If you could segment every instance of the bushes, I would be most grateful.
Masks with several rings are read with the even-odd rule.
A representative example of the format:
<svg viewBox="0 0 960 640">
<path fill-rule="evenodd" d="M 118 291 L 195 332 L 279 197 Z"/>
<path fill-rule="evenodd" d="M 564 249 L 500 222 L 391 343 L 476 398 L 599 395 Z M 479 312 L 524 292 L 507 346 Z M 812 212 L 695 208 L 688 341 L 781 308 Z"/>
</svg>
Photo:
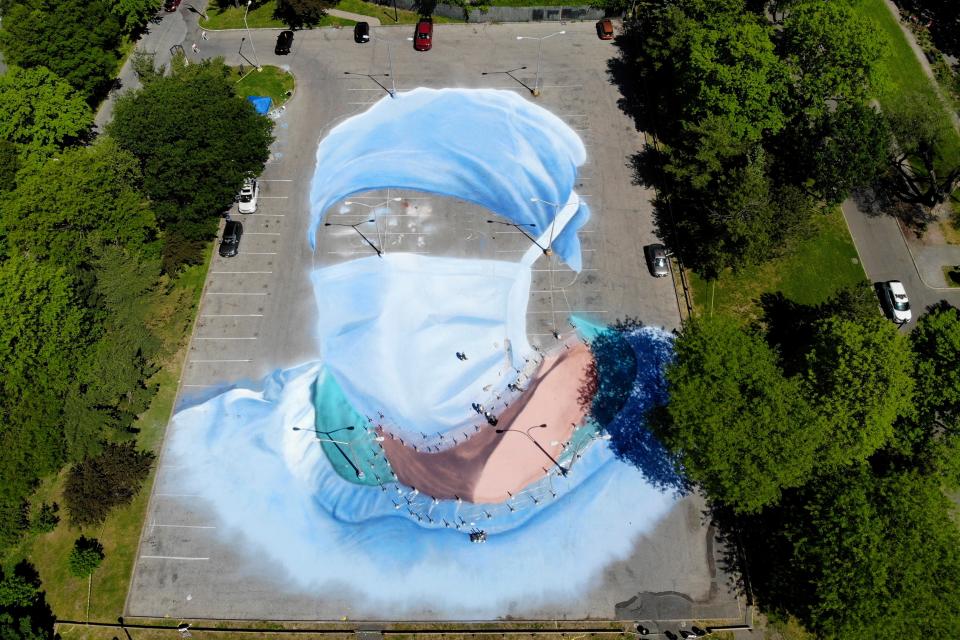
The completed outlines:
<svg viewBox="0 0 960 640">
<path fill-rule="evenodd" d="M 71 522 L 79 526 L 102 523 L 112 508 L 127 504 L 135 497 L 148 475 L 155 456 L 150 451 L 137 451 L 134 443 L 129 442 L 122 444 L 108 443 L 100 454 L 88 458 L 70 469 L 64 492 L 64 498 Z"/>
<path fill-rule="evenodd" d="M 68 560 L 68 565 L 71 573 L 78 578 L 85 578 L 92 574 L 100 565 L 105 556 L 102 545 L 95 538 L 87 538 L 81 535 L 76 541 Z"/>
</svg>

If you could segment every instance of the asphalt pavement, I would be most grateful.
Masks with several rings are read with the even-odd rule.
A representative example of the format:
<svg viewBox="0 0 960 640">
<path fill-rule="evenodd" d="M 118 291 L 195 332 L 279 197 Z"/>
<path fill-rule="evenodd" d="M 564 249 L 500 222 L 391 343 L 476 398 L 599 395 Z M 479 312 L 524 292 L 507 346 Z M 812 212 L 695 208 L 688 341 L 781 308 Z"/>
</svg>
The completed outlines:
<svg viewBox="0 0 960 640">
<path fill-rule="evenodd" d="M 653 279 L 647 272 L 641 247 L 653 240 L 650 191 L 634 185 L 629 157 L 643 145 L 642 136 L 618 107 L 619 92 L 607 81 L 606 66 L 616 48 L 597 39 L 593 23 L 569 23 L 560 27 L 568 33 L 544 42 L 541 97 L 531 96 L 537 57 L 536 42 L 516 40 L 518 35 L 541 36 L 558 31 L 558 24 L 437 24 L 432 52 L 418 53 L 412 49 L 413 26 L 375 27 L 371 44 L 355 45 L 350 28 L 297 31 L 290 56 L 272 54 L 278 29 L 254 30 L 252 44 L 243 31 L 211 32 L 196 55 L 190 51 L 196 29 L 178 20 L 192 17 L 181 9 L 170 25 L 169 38 L 183 30 L 187 59 L 223 55 L 230 65 L 248 60 L 285 67 L 296 75 L 296 94 L 278 114 L 271 157 L 261 177 L 261 203 L 256 214 L 241 216 L 245 229 L 239 257 L 213 258 L 181 381 L 178 403 L 199 400 L 241 381 L 257 381 L 270 372 L 322 357 L 313 330 L 318 309 L 308 279 L 309 270 L 356 257 L 370 250 L 358 236 L 320 227 L 316 253 L 307 245 L 308 196 L 318 142 L 333 126 L 387 96 L 371 79 L 343 73 L 384 73 L 392 65 L 397 91 L 421 87 L 484 87 L 513 91 L 546 107 L 577 131 L 587 147 L 588 158 L 575 188 L 591 208 L 592 218 L 583 230 L 584 269 L 578 276 L 557 261 L 542 258 L 535 266 L 527 329 L 532 344 L 550 344 L 554 330 L 569 331 L 563 320 L 573 313 L 606 323 L 628 316 L 670 330 L 680 325 L 677 301 L 669 278 Z M 189 463 L 162 455 L 125 610 L 128 616 L 258 619 L 392 619 L 396 615 L 345 592 L 309 594 L 289 588 L 266 560 L 259 561 L 231 538 L 220 535 L 210 507 L 178 490 L 177 477 L 190 472 Z M 539 598 L 511 604 L 502 615 L 528 619 L 633 618 L 658 612 L 678 618 L 735 618 L 743 615 L 730 578 L 724 571 L 698 496 L 683 498 L 652 532 L 638 539 L 631 554 L 607 570 L 578 602 L 550 602 Z M 490 214 L 460 200 L 416 192 L 383 191 L 354 194 L 350 199 L 376 209 L 378 240 L 387 251 L 418 251 L 437 255 L 519 257 L 529 246 L 519 233 L 491 232 L 492 225 L 476 224 Z M 420 619 L 444 618 L 443 611 L 425 604 L 411 616 Z M 626 518 L 643 505 L 623 505 Z M 496 72 L 527 66 L 512 77 Z M 356 214 L 367 209 L 338 202 Z"/>
</svg>

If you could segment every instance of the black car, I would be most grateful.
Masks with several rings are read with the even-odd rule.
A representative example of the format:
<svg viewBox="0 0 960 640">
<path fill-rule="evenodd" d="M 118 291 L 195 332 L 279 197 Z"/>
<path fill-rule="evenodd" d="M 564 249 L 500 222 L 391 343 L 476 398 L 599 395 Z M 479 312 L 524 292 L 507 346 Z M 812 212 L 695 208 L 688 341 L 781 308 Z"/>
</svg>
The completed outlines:
<svg viewBox="0 0 960 640">
<path fill-rule="evenodd" d="M 290 53 L 291 48 L 294 37 L 294 32 L 289 30 L 284 30 L 278 35 L 275 48 L 275 55 L 285 55 Z"/>
<path fill-rule="evenodd" d="M 644 246 L 644 252 L 650 273 L 655 277 L 664 277 L 669 275 L 670 271 L 669 266 L 669 262 L 665 246 L 658 243 Z"/>
<path fill-rule="evenodd" d="M 225 225 L 219 249 L 219 255 L 222 257 L 232 257 L 238 254 L 240 240 L 243 233 L 243 225 L 238 221 L 228 220 Z"/>
<path fill-rule="evenodd" d="M 366 22 L 359 22 L 355 25 L 354 32 L 354 39 L 356 43 L 365 43 L 370 41 L 370 33 L 369 24 Z"/>
</svg>

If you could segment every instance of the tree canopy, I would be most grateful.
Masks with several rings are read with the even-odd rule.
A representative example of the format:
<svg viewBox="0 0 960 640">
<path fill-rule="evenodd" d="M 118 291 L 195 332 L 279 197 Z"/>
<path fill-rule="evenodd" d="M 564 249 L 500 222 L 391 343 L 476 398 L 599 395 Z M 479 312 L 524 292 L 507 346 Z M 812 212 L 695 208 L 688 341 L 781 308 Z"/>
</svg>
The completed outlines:
<svg viewBox="0 0 960 640">
<path fill-rule="evenodd" d="M 228 80 L 228 69 L 220 59 L 187 66 L 175 65 L 172 76 L 158 78 L 141 89 L 118 98 L 108 131 L 121 147 L 129 151 L 139 160 L 143 175 L 143 189 L 151 199 L 164 235 L 165 255 L 177 254 L 182 244 L 205 240 L 213 235 L 219 214 L 229 206 L 247 176 L 259 174 L 269 156 L 272 124 L 268 118 L 258 115 L 248 101 L 237 99 L 233 83 Z M 192 257 L 198 260 L 199 246 Z"/>
<path fill-rule="evenodd" d="M 845 3 L 809 0 L 775 8 L 786 18 L 781 30 L 759 4 L 740 0 L 683 0 L 639 3 L 620 40 L 621 56 L 609 65 L 625 96 L 620 105 L 634 117 L 639 127 L 657 136 L 635 159 L 637 181 L 656 187 L 655 220 L 658 234 L 692 269 L 709 278 L 728 268 L 739 269 L 780 255 L 794 238 L 803 237 L 815 212 L 846 197 L 851 189 L 873 181 L 885 156 L 886 132 L 865 102 L 876 81 L 875 66 L 885 48 L 883 37 Z M 833 163 L 837 154 L 852 154 L 852 162 Z"/>
<path fill-rule="evenodd" d="M 685 473 L 703 488 L 709 496 L 743 512 L 754 512 L 778 500 L 783 489 L 798 486 L 807 480 L 818 465 L 817 452 L 830 437 L 830 425 L 818 420 L 805 398 L 799 379 L 786 377 L 779 368 L 776 355 L 763 338 L 744 331 L 730 319 L 716 316 L 698 320 L 688 325 L 676 342 L 676 364 L 668 369 L 670 400 L 665 413 L 653 420 L 657 433 L 669 448 L 679 453 Z"/>
<path fill-rule="evenodd" d="M 71 522 L 77 525 L 101 524 L 112 508 L 129 503 L 137 494 L 148 475 L 155 456 L 149 451 L 138 451 L 133 441 L 120 444 L 108 443 L 99 454 L 90 457 L 70 469 L 64 491 L 64 498 Z"/>
<path fill-rule="evenodd" d="M 4 15 L 0 38 L 0 48 L 7 63 L 25 68 L 46 67 L 68 82 L 92 104 L 110 85 L 116 69 L 121 33 L 120 21 L 112 11 L 109 0 L 13 0 Z"/>
<path fill-rule="evenodd" d="M 82 95 L 73 89 L 71 85 L 44 67 L 29 69 L 10 67 L 0 78 L 0 138 L 17 145 L 21 156 L 35 161 L 47 157 L 84 137 L 93 124 L 93 116 Z"/>
</svg>

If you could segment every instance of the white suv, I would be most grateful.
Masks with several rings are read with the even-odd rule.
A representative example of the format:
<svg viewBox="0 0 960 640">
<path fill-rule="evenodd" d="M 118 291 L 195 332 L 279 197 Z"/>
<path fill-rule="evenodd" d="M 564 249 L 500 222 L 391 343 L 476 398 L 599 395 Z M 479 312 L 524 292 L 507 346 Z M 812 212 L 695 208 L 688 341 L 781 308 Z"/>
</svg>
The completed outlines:
<svg viewBox="0 0 960 640">
<path fill-rule="evenodd" d="M 259 185 L 256 180 L 248 177 L 245 181 L 238 198 L 238 209 L 240 213 L 245 214 L 254 213 L 257 207 L 259 192 Z"/>
<path fill-rule="evenodd" d="M 886 299 L 885 302 L 890 311 L 893 321 L 900 323 L 908 323 L 912 318 L 912 314 L 909 301 L 903 284 L 895 279 L 887 282 L 883 283 L 883 291 Z"/>
</svg>

